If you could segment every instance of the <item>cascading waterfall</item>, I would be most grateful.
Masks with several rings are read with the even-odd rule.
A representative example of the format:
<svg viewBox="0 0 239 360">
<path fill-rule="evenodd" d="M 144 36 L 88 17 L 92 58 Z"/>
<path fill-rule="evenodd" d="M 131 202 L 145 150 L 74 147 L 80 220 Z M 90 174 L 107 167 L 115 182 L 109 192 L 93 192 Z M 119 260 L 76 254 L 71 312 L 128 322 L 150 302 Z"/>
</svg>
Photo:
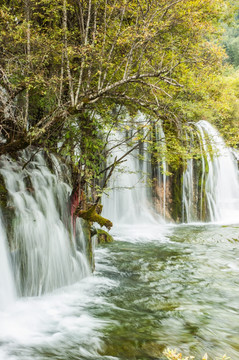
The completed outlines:
<svg viewBox="0 0 239 360">
<path fill-rule="evenodd" d="M 183 182 L 182 199 L 183 205 L 182 218 L 182 222 L 186 222 L 184 221 L 187 220 L 187 222 L 191 222 L 195 220 L 193 214 L 194 216 L 193 207 L 194 203 L 193 192 L 193 159 L 188 159 L 187 162 L 186 169 L 183 175 Z"/>
<path fill-rule="evenodd" d="M 149 193 L 147 185 L 147 177 L 149 162 L 146 157 L 144 160 L 139 160 L 139 154 L 138 150 L 133 150 L 126 158 L 126 160 L 123 164 L 120 169 L 118 169 L 112 177 L 110 184 L 111 191 L 109 196 L 103 196 L 104 212 L 104 216 L 108 217 L 116 224 L 125 224 L 123 225 L 137 224 L 154 223 L 156 222 L 152 206 L 152 200 Z M 114 149 L 112 159 L 116 158 L 119 159 L 130 149 L 124 142 L 124 134 L 120 134 L 118 133 L 113 136 L 111 140 L 112 147 L 117 143 L 122 143 L 122 145 Z M 147 158 L 147 152 L 145 155 Z"/>
<path fill-rule="evenodd" d="M 167 198 L 167 174 L 166 176 L 168 166 L 164 155 L 166 144 L 165 136 L 162 125 L 160 122 L 157 125 L 155 130 L 156 134 L 156 143 L 158 144 L 160 153 L 162 158 L 162 161 L 158 164 L 157 169 L 157 177 L 159 190 L 158 193 L 159 200 L 161 204 L 160 209 L 160 213 L 163 217 L 164 219 L 166 218 Z"/>
<path fill-rule="evenodd" d="M 187 159 L 182 181 L 182 222 L 208 221 L 213 222 L 238 222 L 239 216 L 239 187 L 237 162 L 230 148 L 226 147 L 225 143 L 217 130 L 206 121 L 200 121 L 195 125 L 196 133 L 192 130 L 186 135 L 192 149 L 197 142 L 201 155 L 201 159 Z M 109 218 L 116 224 L 138 224 L 154 222 L 163 223 L 162 218 L 154 216 L 156 211 L 163 217 L 171 218 L 168 208 L 170 200 L 171 204 L 175 200 L 170 198 L 170 185 L 167 174 L 167 164 L 164 157 L 163 146 L 166 146 L 164 132 L 160 123 L 155 128 L 155 141 L 161 160 L 152 174 L 150 154 L 147 153 L 147 146 L 132 151 L 126 158 L 124 165 L 112 178 L 110 185 L 111 191 L 109 197 L 103 196 L 104 215 Z M 125 135 L 117 134 L 111 140 L 112 147 L 119 143 L 123 145 L 114 148 L 112 159 L 120 159 L 130 148 L 124 143 Z M 146 186 L 147 180 L 153 173 L 158 182 L 154 184 L 154 195 L 151 188 Z M 143 155 L 144 161 L 138 158 L 139 153 Z"/>
<path fill-rule="evenodd" d="M 199 129 L 202 139 L 202 144 L 206 153 L 206 159 L 208 166 L 208 171 L 205 182 L 205 191 L 207 199 L 209 213 L 211 221 L 237 222 L 239 217 L 239 191 L 238 172 L 237 163 L 230 149 L 226 147 L 225 143 L 217 130 L 206 121 L 202 121 L 197 124 L 197 128 Z M 211 156 L 208 150 L 207 138 L 208 138 L 212 149 L 215 153 L 215 155 Z"/>
<path fill-rule="evenodd" d="M 194 161 L 191 157 L 191 159 L 187 159 L 186 165 L 186 169 L 183 174 L 182 196 L 182 222 L 186 222 L 184 221 L 191 222 L 197 220 L 197 214 L 195 214 L 195 198 L 194 177 Z M 190 137 L 189 135 L 188 137 L 186 133 L 186 138 L 189 143 L 191 148 L 194 144 L 194 136 L 193 132 L 190 132 Z"/>
<path fill-rule="evenodd" d="M 22 296 L 32 296 L 50 292 L 55 289 L 72 283 L 89 274 L 89 268 L 85 252 L 83 237 L 75 239 L 68 210 L 68 200 L 71 189 L 63 180 L 67 169 L 60 169 L 64 165 L 59 163 L 53 155 L 51 159 L 52 172 L 47 164 L 43 152 L 39 152 L 33 156 L 31 152 L 24 151 L 19 163 L 6 157 L 1 157 L 1 168 L 0 173 L 3 177 L 9 198 L 8 207 L 14 210 L 9 237 L 15 277 L 18 294 Z M 80 225 L 79 220 L 76 224 L 76 233 L 80 233 Z"/>
<path fill-rule="evenodd" d="M 96 250 L 96 274 L 83 281 L 49 294 L 54 289 L 73 283 L 90 273 L 86 257 L 86 247 L 80 221 L 76 222 L 76 229 L 72 226 L 67 202 L 71 191 L 67 181 L 67 168 L 53 156 L 25 151 L 17 162 L 4 156 L 0 160 L 0 180 L 4 179 L 8 194 L 8 204 L 3 195 L 4 186 L 0 186 L 0 199 L 3 213 L 0 217 L 0 358 L 6 360 L 59 358 L 106 359 L 133 356 L 157 357 L 170 340 L 180 347 L 185 336 L 190 340 L 185 346 L 194 346 L 200 352 L 205 343 L 222 352 L 222 344 L 232 352 L 228 356 L 238 355 L 236 337 L 238 305 L 232 294 L 237 293 L 237 246 L 230 247 L 236 236 L 236 226 L 166 226 L 157 226 L 163 222 L 160 216 L 155 215 L 155 208 L 164 214 L 168 211 L 167 187 L 176 183 L 168 181 L 166 161 L 159 147 L 155 164 L 144 146 L 132 151 L 123 165 L 127 170 L 115 174 L 110 185 L 113 189 L 109 198 L 104 195 L 104 214 L 118 224 L 123 225 L 115 235 L 125 243 L 116 242 L 105 248 L 101 247 Z M 207 212 L 209 221 L 239 222 L 239 192 L 237 162 L 231 150 L 226 147 L 218 132 L 208 122 L 202 121 L 196 124 L 197 134 L 187 137 L 193 143 L 198 136 L 201 152 L 201 160 L 189 159 L 182 178 L 176 177 L 182 187 L 182 198 L 186 221 L 191 222 L 202 219 Z M 162 206 L 153 208 L 153 194 L 145 183 L 151 174 L 156 178 Z M 122 146 L 113 152 L 112 162 L 130 150 L 121 134 L 115 134 L 110 146 L 122 141 Z M 126 330 L 130 336 L 129 347 L 123 351 L 118 339 L 118 334 Z M 24 296 L 49 293 L 41 297 L 30 297 L 16 301 L 14 306 L 6 307 L 15 299 L 16 293 Z M 158 128 L 155 139 L 159 143 L 164 137 L 162 129 Z M 149 330 L 147 335 L 151 345 L 144 347 L 146 325 Z M 225 323 L 225 329 L 220 330 L 219 312 Z M 163 336 L 159 343 L 154 331 Z M 211 291 L 204 292 L 209 283 Z M 143 244 L 138 243 L 140 238 L 146 240 Z M 151 340 L 156 353 L 152 352 Z M 183 339 L 178 329 L 182 329 Z"/>
<path fill-rule="evenodd" d="M 196 127 L 200 141 L 201 151 L 201 170 L 199 174 L 193 174 L 193 168 L 194 160 L 188 160 L 187 167 L 183 177 L 183 203 L 186 215 L 186 221 L 189 222 L 196 220 L 193 211 L 195 204 L 195 196 L 193 188 L 194 182 L 196 182 L 195 188 L 200 188 L 200 195 L 196 197 L 199 210 L 199 220 L 215 222 L 233 223 L 238 222 L 239 216 L 239 186 L 237 162 L 230 148 L 228 148 L 217 130 L 210 124 L 206 121 L 199 121 L 196 125 Z"/>
<path fill-rule="evenodd" d="M 0 212 L 0 311 L 4 309 L 5 307 L 9 305 L 15 300 L 16 296 L 16 291 L 13 276 L 10 258 L 9 257 L 9 251 L 7 241 L 4 224 L 3 225 L 1 210 Z"/>
</svg>

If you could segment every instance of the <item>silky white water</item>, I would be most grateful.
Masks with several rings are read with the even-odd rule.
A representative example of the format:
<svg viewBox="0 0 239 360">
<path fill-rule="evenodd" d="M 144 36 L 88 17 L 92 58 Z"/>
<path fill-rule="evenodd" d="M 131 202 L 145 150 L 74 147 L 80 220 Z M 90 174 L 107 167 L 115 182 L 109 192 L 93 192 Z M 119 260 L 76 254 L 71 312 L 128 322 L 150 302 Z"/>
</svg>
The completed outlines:
<svg viewBox="0 0 239 360">
<path fill-rule="evenodd" d="M 163 359 L 162 351 L 167 347 L 176 348 L 186 356 L 190 354 L 200 359 L 206 351 L 212 359 L 219 357 L 226 353 L 234 360 L 238 360 L 239 282 L 239 269 L 238 226 L 205 225 L 188 225 L 170 226 L 168 238 L 162 238 L 160 231 L 152 240 L 137 241 L 131 237 L 131 241 L 122 235 L 115 237 L 115 242 L 96 248 L 96 270 L 94 275 L 81 280 L 77 283 L 54 291 L 39 297 L 27 297 L 18 299 L 16 303 L 0 314 L 0 360 L 45 360 L 49 359 L 62 360 L 108 360 Z"/>
<path fill-rule="evenodd" d="M 146 179 L 151 170 L 147 155 L 144 162 L 138 159 L 138 152 L 134 151 L 122 165 L 128 171 L 118 172 L 110 184 L 113 189 L 108 198 L 104 198 L 104 215 L 116 222 L 113 231 L 116 241 L 96 250 L 96 272 L 91 276 L 86 256 L 86 245 L 80 222 L 77 222 L 75 232 L 69 216 L 68 200 L 71 189 L 67 182 L 67 169 L 54 156 L 47 160 L 43 153 L 38 153 L 28 162 L 33 153 L 24 152 L 20 163 L 5 157 L 1 159 L 1 172 L 9 193 L 7 209 L 13 212 L 11 231 L 6 231 L 5 210 L 0 226 L 0 360 L 44 360 L 48 359 L 63 360 L 105 360 L 162 358 L 162 350 L 168 346 L 200 357 L 206 351 L 213 357 L 223 355 L 226 351 L 234 360 L 238 359 L 238 273 L 238 226 L 202 225 L 166 225 L 160 216 L 156 216 L 152 204 L 152 199 Z M 238 185 L 236 161 L 215 129 L 205 122 L 200 122 L 197 126 L 202 148 L 209 155 L 201 158 L 202 170 L 199 175 L 205 189 L 210 221 L 225 223 L 238 222 Z M 193 161 L 188 163 L 187 172 L 184 176 L 184 190 L 187 195 L 187 219 L 195 217 L 194 190 L 193 181 L 198 178 L 194 172 Z M 129 148 L 123 144 L 121 149 L 114 152 L 114 156 L 121 157 Z M 212 158 L 206 148 L 215 146 L 215 153 Z M 166 205 L 166 192 L 163 196 L 163 209 Z M 202 199 L 198 198 L 198 203 L 202 210 Z M 162 176 L 160 185 L 167 182 Z"/>
<path fill-rule="evenodd" d="M 215 128 L 205 121 L 201 121 L 197 125 L 198 128 L 202 137 L 202 141 L 204 148 L 207 152 L 208 173 L 205 184 L 205 188 L 210 216 L 210 221 L 222 221 L 226 223 L 231 222 L 238 222 L 239 214 L 239 186 L 237 162 L 233 156 L 229 148 L 227 148 L 224 141 Z M 212 158 L 207 150 L 207 146 L 205 135 L 209 137 L 212 148 L 216 153 Z"/>
<path fill-rule="evenodd" d="M 150 199 L 147 190 L 146 161 L 141 163 L 138 158 L 138 151 L 134 150 L 125 158 L 123 164 L 116 170 L 111 179 L 109 186 L 111 190 L 108 196 L 104 196 L 103 200 L 104 210 L 104 215 L 117 224 L 140 224 L 150 222 L 154 222 L 152 207 Z M 112 159 L 119 159 L 130 149 L 126 144 L 122 144 L 120 147 L 114 149 L 112 156 Z M 122 134 L 115 134 L 111 141 L 111 145 L 125 141 Z"/>
<path fill-rule="evenodd" d="M 3 360 L 61 359 L 67 360 L 72 359 L 89 359 L 94 360 L 98 358 L 99 352 L 102 348 L 103 342 L 101 338 L 102 329 L 106 326 L 107 321 L 103 319 L 99 319 L 92 309 L 107 306 L 106 300 L 103 295 L 107 291 L 118 285 L 117 282 L 106 278 L 102 278 L 96 274 L 96 277 L 91 276 L 84 279 L 73 285 L 67 286 L 45 295 L 38 297 L 27 297 L 18 299 L 13 305 L 8 307 L 4 312 L 0 312 L 0 359 Z"/>
<path fill-rule="evenodd" d="M 200 217 L 198 220 L 206 220 L 211 222 L 232 223 L 237 223 L 239 218 L 239 187 L 238 168 L 237 161 L 231 149 L 227 147 L 224 141 L 217 130 L 210 124 L 206 121 L 200 121 L 195 125 L 198 132 L 202 154 L 201 157 L 201 173 L 200 177 L 193 173 L 193 165 L 195 160 L 188 160 L 187 167 L 183 177 L 183 203 L 185 211 L 185 221 L 190 222 L 197 220 L 197 216 L 195 213 L 195 204 L 199 209 Z M 199 188 L 200 195 L 196 198 L 195 188 Z M 205 216 L 201 215 L 204 211 Z M 203 208 L 204 201 L 204 209 Z"/>
<path fill-rule="evenodd" d="M 185 220 L 189 223 L 195 221 L 196 217 L 194 207 L 195 207 L 194 200 L 194 174 L 193 163 L 193 159 L 187 159 L 186 165 L 186 169 L 183 174 L 182 196 L 183 209 L 182 214 L 182 221 L 184 224 Z M 192 146 L 191 141 L 193 141 L 193 135 L 191 132 L 190 136 L 187 136 L 187 140 L 190 144 L 190 146 Z"/>
<path fill-rule="evenodd" d="M 155 238 L 159 232 L 163 232 L 161 225 L 165 223 L 163 219 L 155 210 L 153 206 L 151 190 L 148 183 L 150 171 L 150 160 L 146 150 L 141 149 L 141 159 L 139 159 L 139 150 L 134 150 L 124 158 L 124 162 L 117 168 L 112 176 L 108 185 L 109 189 L 109 194 L 103 196 L 102 200 L 103 206 L 103 216 L 110 219 L 114 225 L 112 232 L 114 234 L 120 234 L 125 238 L 140 241 L 147 239 Z M 121 143 L 121 146 L 114 148 L 110 163 L 116 159 L 120 159 L 124 154 L 128 152 L 130 148 L 126 143 L 125 134 L 113 134 L 110 140 L 110 146 Z"/>
<path fill-rule="evenodd" d="M 19 295 L 30 296 L 41 295 L 63 286 L 73 283 L 90 274 L 89 266 L 86 257 L 83 238 L 78 237 L 77 242 L 74 236 L 68 208 L 69 196 L 71 191 L 70 187 L 62 180 L 66 170 L 61 171 L 61 166 L 55 157 L 51 159 L 54 172 L 51 172 L 44 158 L 44 153 L 37 153 L 27 166 L 22 169 L 33 154 L 24 151 L 20 163 L 6 158 L 2 158 L 0 172 L 4 179 L 9 196 L 8 207 L 14 210 L 11 227 L 12 228 L 9 240 L 14 261 L 14 275 Z M 78 221 L 76 227 L 80 226 Z"/>
<path fill-rule="evenodd" d="M 9 255 L 9 251 L 5 229 L 2 219 L 1 209 L 0 211 L 0 311 L 11 305 L 14 301 L 16 297 L 16 292 L 11 263 Z"/>
<path fill-rule="evenodd" d="M 73 347 L 77 348 L 77 356 L 95 359 L 101 346 L 98 329 L 104 327 L 104 322 L 94 318 L 87 309 L 88 305 L 93 297 L 98 304 L 101 300 L 101 289 L 113 286 L 111 281 L 97 279 L 90 277 L 91 273 L 87 258 L 86 240 L 82 228 L 81 223 L 78 219 L 74 229 L 70 219 L 69 197 L 72 191 L 68 183 L 68 171 L 66 166 L 58 161 L 56 157 L 47 155 L 42 152 L 24 151 L 18 161 L 5 157 L 1 157 L 0 172 L 8 193 L 8 201 L 7 206 L 3 207 L 3 220 L 0 216 L 0 360 L 18 360 L 50 358 L 69 358 Z M 11 231 L 6 232 L 5 217 Z"/>
<path fill-rule="evenodd" d="M 157 165 L 157 177 L 159 193 L 158 195 L 159 199 L 159 203 L 160 213 L 163 217 L 165 221 L 166 215 L 170 215 L 166 213 L 167 205 L 167 177 L 166 172 L 167 174 L 168 166 L 166 160 L 165 161 L 166 143 L 165 135 L 164 133 L 162 123 L 158 122 L 155 127 L 156 136 L 155 137 L 156 142 L 156 146 L 158 149 L 160 160 Z"/>
<path fill-rule="evenodd" d="M 217 130 L 206 121 L 200 121 L 195 124 L 196 134 L 192 131 L 188 133 L 188 141 L 191 147 L 195 146 L 195 140 L 198 139 L 199 149 L 201 156 L 201 160 L 188 159 L 182 181 L 182 222 L 192 223 L 199 221 L 230 223 L 237 223 L 239 216 L 239 185 L 237 161 L 231 149 L 226 146 L 224 141 Z M 167 183 L 167 164 L 164 157 L 165 138 L 162 127 L 159 123 L 156 129 L 156 143 L 162 157 L 158 164 L 157 173 L 156 198 L 147 182 L 152 174 L 150 156 L 147 152 L 146 144 L 140 154 L 144 158 L 140 160 L 138 150 L 134 150 L 126 156 L 120 168 L 116 169 L 109 183 L 109 197 L 103 195 L 104 215 L 112 220 L 118 226 L 129 226 L 133 224 L 141 227 L 147 224 L 164 224 L 162 217 L 166 218 L 166 208 L 169 220 L 171 215 L 168 211 L 169 200 L 173 203 L 174 199 L 167 198 L 170 193 Z M 112 153 L 112 157 L 109 162 L 120 158 L 129 151 L 129 147 L 125 143 L 124 134 L 116 134 L 110 139 L 111 147 L 115 147 Z M 142 230 L 145 235 L 148 231 Z M 119 147 L 114 145 L 122 143 Z"/>
</svg>

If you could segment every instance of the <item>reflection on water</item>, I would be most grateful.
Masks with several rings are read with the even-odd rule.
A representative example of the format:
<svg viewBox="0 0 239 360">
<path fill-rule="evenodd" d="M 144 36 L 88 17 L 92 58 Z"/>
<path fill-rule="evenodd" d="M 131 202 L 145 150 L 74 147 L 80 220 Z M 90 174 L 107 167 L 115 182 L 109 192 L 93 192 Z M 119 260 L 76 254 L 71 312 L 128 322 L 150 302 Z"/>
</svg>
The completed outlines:
<svg viewBox="0 0 239 360">
<path fill-rule="evenodd" d="M 187 354 L 201 355 L 206 352 L 213 356 L 226 354 L 234 360 L 239 359 L 239 226 L 190 225 L 164 227 L 154 231 L 151 239 L 134 241 L 134 232 L 131 239 L 127 235 L 127 242 L 118 228 L 115 238 L 120 240 L 96 250 L 96 271 L 94 275 L 73 286 L 67 287 L 47 296 L 39 298 L 29 298 L 19 301 L 5 313 L 1 313 L 0 332 L 0 359 L 60 359 L 64 360 L 75 359 L 161 359 L 163 349 L 167 346 L 179 349 Z"/>
</svg>

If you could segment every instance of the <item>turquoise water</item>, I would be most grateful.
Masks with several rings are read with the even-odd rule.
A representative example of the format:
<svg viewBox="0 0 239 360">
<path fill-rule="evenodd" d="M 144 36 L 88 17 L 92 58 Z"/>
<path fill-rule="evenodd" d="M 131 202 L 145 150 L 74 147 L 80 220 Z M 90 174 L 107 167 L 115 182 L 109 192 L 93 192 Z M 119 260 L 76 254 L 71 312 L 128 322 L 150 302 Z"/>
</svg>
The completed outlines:
<svg viewBox="0 0 239 360">
<path fill-rule="evenodd" d="M 168 346 L 173 348 L 177 347 L 186 354 L 202 355 L 206 352 L 212 356 L 228 354 L 235 360 L 239 358 L 239 245 L 238 247 L 239 234 L 237 226 L 226 227 L 209 225 L 199 226 L 186 226 L 182 225 L 169 229 L 169 233 L 161 243 L 160 239 L 134 242 L 124 241 L 117 241 L 113 244 L 108 246 L 104 256 L 98 256 L 98 261 L 102 266 L 101 274 L 117 282 L 118 286 L 107 292 L 106 297 L 111 306 L 105 310 L 105 317 L 112 319 L 112 324 L 104 329 L 104 334 L 106 346 L 105 354 L 115 356 L 121 359 L 146 359 L 159 358 L 164 348 Z M 113 268 L 104 269 L 104 264 L 109 264 Z"/>
<path fill-rule="evenodd" d="M 0 315 L 0 359 L 37 359 L 41 360 L 50 359 L 70 360 L 75 359 L 141 359 L 163 359 L 162 352 L 166 347 L 177 348 L 185 354 L 199 356 L 207 352 L 212 358 L 226 353 L 234 360 L 239 359 L 239 226 L 199 225 L 162 226 L 152 232 L 138 229 L 124 230 L 117 229 L 114 243 L 98 247 L 96 251 L 96 269 L 93 275 L 72 286 L 67 287 L 45 296 L 19 300 Z"/>
</svg>

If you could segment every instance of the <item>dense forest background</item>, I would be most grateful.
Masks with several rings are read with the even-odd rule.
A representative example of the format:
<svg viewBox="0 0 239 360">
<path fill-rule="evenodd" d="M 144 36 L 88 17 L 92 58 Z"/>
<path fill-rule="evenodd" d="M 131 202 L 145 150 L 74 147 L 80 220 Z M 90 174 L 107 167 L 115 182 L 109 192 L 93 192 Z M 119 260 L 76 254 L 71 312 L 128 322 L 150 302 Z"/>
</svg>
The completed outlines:
<svg viewBox="0 0 239 360">
<path fill-rule="evenodd" d="M 239 64 L 239 13 L 237 13 L 234 18 L 234 20 L 231 25 L 226 24 L 226 29 L 224 37 L 223 44 L 225 46 L 227 55 L 228 57 L 228 62 L 236 68 L 238 68 Z"/>
</svg>

